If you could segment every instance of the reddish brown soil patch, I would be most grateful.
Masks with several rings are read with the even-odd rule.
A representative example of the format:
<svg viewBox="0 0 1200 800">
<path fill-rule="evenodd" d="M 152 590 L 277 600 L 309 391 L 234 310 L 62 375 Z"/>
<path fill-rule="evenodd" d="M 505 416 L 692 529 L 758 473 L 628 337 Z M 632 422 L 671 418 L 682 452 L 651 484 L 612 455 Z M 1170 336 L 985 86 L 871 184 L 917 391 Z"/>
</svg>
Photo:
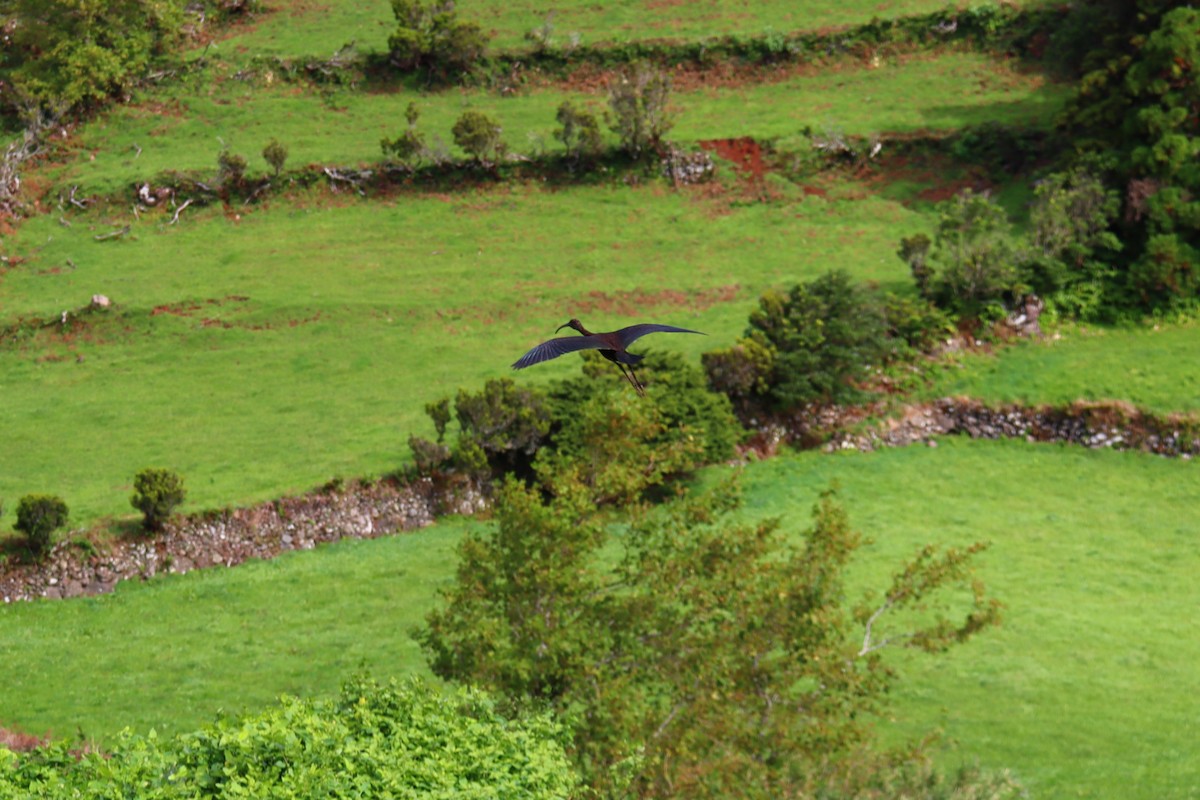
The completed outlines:
<svg viewBox="0 0 1200 800">
<path fill-rule="evenodd" d="M 922 200 L 933 203 L 943 202 L 953 198 L 966 189 L 970 189 L 977 192 L 985 191 L 992 187 L 989 183 L 977 177 L 966 177 L 930 187 L 919 192 L 917 196 Z"/>
<path fill-rule="evenodd" d="M 249 300 L 247 296 L 231 295 L 221 299 L 213 298 L 204 300 L 173 304 L 166 304 L 155 307 L 151 312 L 151 316 L 158 316 L 164 314 L 185 317 L 191 317 L 196 312 L 207 306 L 218 306 L 227 303 L 243 303 Z"/>
<path fill-rule="evenodd" d="M 766 171 L 766 166 L 764 162 L 760 145 L 752 137 L 739 137 L 741 138 L 711 140 L 697 142 L 701 148 L 712 153 L 725 160 L 732 162 L 739 173 L 746 177 L 757 180 L 762 178 Z"/>
<path fill-rule="evenodd" d="M 664 290 L 653 292 L 638 290 L 610 293 L 598 291 L 589 292 L 584 299 L 572 303 L 572 307 L 579 315 L 597 311 L 625 316 L 633 316 L 644 312 L 647 308 L 664 306 L 681 307 L 702 310 L 722 302 L 731 302 L 736 299 L 741 286 L 735 284 L 709 289 L 688 291 Z"/>
<path fill-rule="evenodd" d="M 28 752 L 48 742 L 48 737 L 41 737 L 12 729 L 0 727 L 0 746 L 15 752 Z"/>
</svg>

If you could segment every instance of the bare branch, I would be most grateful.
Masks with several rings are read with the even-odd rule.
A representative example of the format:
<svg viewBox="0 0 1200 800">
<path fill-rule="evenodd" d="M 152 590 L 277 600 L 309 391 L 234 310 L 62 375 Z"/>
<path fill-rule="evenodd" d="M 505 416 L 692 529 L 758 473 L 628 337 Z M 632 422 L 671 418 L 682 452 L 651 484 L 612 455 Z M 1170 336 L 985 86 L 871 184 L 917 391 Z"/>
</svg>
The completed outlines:
<svg viewBox="0 0 1200 800">
<path fill-rule="evenodd" d="M 105 241 L 122 237 L 130 233 L 131 228 L 128 224 L 119 229 L 105 234 L 99 234 L 93 237 L 97 241 Z"/>
<path fill-rule="evenodd" d="M 194 201 L 190 198 L 189 198 L 176 209 L 170 223 L 172 225 L 176 224 L 182 211 Z"/>
</svg>

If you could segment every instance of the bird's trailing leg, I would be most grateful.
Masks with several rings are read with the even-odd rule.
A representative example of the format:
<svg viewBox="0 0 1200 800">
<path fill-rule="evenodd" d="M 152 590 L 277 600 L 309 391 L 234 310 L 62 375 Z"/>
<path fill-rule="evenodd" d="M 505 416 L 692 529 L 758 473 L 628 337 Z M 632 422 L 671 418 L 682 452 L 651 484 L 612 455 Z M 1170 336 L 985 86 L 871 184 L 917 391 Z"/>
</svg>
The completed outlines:
<svg viewBox="0 0 1200 800">
<path fill-rule="evenodd" d="M 640 396 L 644 398 L 645 394 L 644 387 L 634 374 L 632 366 L 628 366 L 624 365 L 619 362 L 616 362 L 621 369 L 623 373 Z"/>
</svg>

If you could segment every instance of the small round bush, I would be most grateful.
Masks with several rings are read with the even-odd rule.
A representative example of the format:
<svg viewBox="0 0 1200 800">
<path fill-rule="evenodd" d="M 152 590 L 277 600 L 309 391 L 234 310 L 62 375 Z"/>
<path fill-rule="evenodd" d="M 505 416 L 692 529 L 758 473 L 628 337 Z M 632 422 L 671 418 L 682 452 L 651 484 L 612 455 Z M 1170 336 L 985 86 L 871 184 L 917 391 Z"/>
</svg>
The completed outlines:
<svg viewBox="0 0 1200 800">
<path fill-rule="evenodd" d="M 171 515 L 186 497 L 183 478 L 173 470 L 161 468 L 146 468 L 139 472 L 134 478 L 134 492 L 130 500 L 132 506 L 142 512 L 144 516 L 143 526 L 149 532 L 160 532 Z"/>
<path fill-rule="evenodd" d="M 61 498 L 51 495 L 26 495 L 20 499 L 16 511 L 17 520 L 14 528 L 25 535 L 29 549 L 36 558 L 44 557 L 51 549 L 54 531 L 67 523 L 69 513 L 68 506 Z"/>
</svg>

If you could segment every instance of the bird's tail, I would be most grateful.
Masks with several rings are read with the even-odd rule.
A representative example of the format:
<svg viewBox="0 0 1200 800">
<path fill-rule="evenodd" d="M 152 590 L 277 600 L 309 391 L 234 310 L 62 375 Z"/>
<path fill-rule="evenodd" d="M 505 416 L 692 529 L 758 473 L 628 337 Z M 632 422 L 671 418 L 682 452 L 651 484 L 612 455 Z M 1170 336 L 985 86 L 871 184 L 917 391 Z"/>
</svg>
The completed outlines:
<svg viewBox="0 0 1200 800">
<path fill-rule="evenodd" d="M 628 365 L 635 365 L 645 358 L 643 356 L 625 352 L 618 352 L 615 359 L 620 363 Z"/>
</svg>

